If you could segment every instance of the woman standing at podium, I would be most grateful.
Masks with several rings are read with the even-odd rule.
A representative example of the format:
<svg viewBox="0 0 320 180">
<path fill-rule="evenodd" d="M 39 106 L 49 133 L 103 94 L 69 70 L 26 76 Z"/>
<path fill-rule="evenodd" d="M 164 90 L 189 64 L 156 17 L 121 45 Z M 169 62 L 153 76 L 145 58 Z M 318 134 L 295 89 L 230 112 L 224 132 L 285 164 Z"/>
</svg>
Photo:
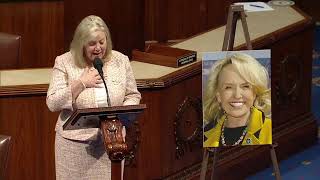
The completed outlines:
<svg viewBox="0 0 320 180">
<path fill-rule="evenodd" d="M 255 59 L 249 55 L 242 53 L 237 53 L 225 59 L 220 60 L 214 65 L 210 72 L 207 86 L 204 93 L 204 125 L 204 147 L 233 146 L 242 145 L 272 144 L 271 112 L 271 107 L 270 88 L 268 88 L 269 77 L 266 69 Z"/>
<path fill-rule="evenodd" d="M 106 82 L 111 103 L 111 106 L 134 105 L 139 104 L 141 96 L 137 89 L 135 80 L 128 57 L 116 51 L 112 50 L 112 42 L 108 27 L 103 20 L 99 17 L 91 15 L 84 18 L 76 28 L 73 39 L 70 45 L 70 51 L 56 57 L 52 73 L 52 77 L 47 94 L 47 106 L 52 111 L 61 111 L 56 125 L 55 152 L 56 174 L 56 179 L 111 179 L 111 163 L 105 149 L 99 128 L 93 128 L 77 130 L 69 130 L 65 131 L 61 128 L 74 109 L 78 109 L 104 107 L 108 106 L 106 92 L 101 78 L 98 72 L 93 66 L 93 62 L 95 58 L 100 58 L 103 62 L 103 76 Z"/>
</svg>

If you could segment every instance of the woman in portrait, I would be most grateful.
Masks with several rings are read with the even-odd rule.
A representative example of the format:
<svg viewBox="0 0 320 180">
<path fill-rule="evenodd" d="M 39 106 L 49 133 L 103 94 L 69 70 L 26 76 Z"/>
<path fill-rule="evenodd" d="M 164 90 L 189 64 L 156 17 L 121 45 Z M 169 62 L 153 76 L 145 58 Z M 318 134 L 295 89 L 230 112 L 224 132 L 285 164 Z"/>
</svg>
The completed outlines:
<svg viewBox="0 0 320 180">
<path fill-rule="evenodd" d="M 268 86 L 269 78 L 267 70 L 254 58 L 249 55 L 242 53 L 237 53 L 225 59 L 217 61 L 213 66 L 210 72 L 204 94 L 203 106 L 204 110 L 204 147 L 233 146 L 242 145 L 272 144 L 271 111 L 271 95 Z"/>
<path fill-rule="evenodd" d="M 95 58 L 100 58 L 103 63 L 103 78 L 105 79 L 109 94 L 111 106 L 134 105 L 139 104 L 141 96 L 137 89 L 136 83 L 128 57 L 112 49 L 112 42 L 108 27 L 100 17 L 91 15 L 84 18 L 76 28 L 73 39 L 70 45 L 70 51 L 56 57 L 51 80 L 47 94 L 46 100 L 48 108 L 52 111 L 61 111 L 56 124 L 55 149 L 56 179 L 91 179 L 100 180 L 111 179 L 111 163 L 106 152 L 99 128 L 94 128 L 75 130 L 63 130 L 62 126 L 70 116 L 73 110 L 78 109 L 104 107 L 108 107 L 106 91 L 104 87 L 103 82 L 98 72 L 93 66 L 93 62 Z"/>
</svg>

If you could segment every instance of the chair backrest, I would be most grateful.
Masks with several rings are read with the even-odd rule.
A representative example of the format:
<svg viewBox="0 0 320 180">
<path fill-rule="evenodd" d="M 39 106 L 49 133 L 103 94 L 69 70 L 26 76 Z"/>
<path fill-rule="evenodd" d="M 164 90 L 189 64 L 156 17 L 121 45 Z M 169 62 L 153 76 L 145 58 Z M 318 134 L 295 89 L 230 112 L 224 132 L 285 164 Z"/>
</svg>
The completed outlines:
<svg viewBox="0 0 320 180">
<path fill-rule="evenodd" d="M 20 36 L 11 34 L 3 33 L 0 32 L 0 69 L 14 69 L 18 68 L 18 65 L 20 56 L 21 42 L 21 38 Z"/>
<path fill-rule="evenodd" d="M 0 135 L 0 180 L 4 180 L 5 179 L 5 175 L 7 164 L 9 152 L 11 142 L 11 138 L 10 136 Z"/>
</svg>

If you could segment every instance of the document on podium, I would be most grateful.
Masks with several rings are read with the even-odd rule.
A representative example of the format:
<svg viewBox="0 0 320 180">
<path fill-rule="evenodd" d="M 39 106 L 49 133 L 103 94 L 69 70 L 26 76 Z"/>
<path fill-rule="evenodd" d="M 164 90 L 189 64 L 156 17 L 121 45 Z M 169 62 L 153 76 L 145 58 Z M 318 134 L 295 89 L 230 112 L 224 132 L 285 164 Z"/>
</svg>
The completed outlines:
<svg viewBox="0 0 320 180">
<path fill-rule="evenodd" d="M 241 2 L 239 3 L 233 3 L 236 5 L 242 5 L 244 6 L 244 10 L 247 12 L 255 12 L 264 11 L 268 11 L 275 10 L 267 4 L 263 2 Z"/>
</svg>

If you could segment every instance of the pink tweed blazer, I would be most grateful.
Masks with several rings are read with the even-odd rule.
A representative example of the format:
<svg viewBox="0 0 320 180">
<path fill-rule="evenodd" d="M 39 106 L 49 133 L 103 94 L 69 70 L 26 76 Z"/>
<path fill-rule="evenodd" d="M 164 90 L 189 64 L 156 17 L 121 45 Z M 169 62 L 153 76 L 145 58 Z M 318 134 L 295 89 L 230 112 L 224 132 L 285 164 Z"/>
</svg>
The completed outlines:
<svg viewBox="0 0 320 180">
<path fill-rule="evenodd" d="M 76 130 L 68 130 L 64 131 L 62 128 L 63 125 L 70 116 L 72 112 L 75 108 L 81 109 L 86 108 L 96 108 L 98 105 L 95 99 L 94 88 L 87 88 L 81 92 L 75 102 L 72 102 L 71 84 L 76 80 L 78 80 L 85 69 L 76 66 L 71 52 L 67 52 L 57 57 L 56 58 L 52 73 L 52 77 L 47 94 L 47 98 L 46 100 L 48 108 L 52 111 L 61 111 L 56 126 L 55 130 L 65 138 L 83 141 L 96 139 L 99 129 L 95 128 Z M 111 104 L 112 106 L 129 105 L 134 105 L 139 104 L 142 95 L 137 91 L 136 83 L 128 57 L 119 52 L 112 50 L 111 60 L 105 62 L 103 67 L 104 77 L 108 88 Z"/>
</svg>

